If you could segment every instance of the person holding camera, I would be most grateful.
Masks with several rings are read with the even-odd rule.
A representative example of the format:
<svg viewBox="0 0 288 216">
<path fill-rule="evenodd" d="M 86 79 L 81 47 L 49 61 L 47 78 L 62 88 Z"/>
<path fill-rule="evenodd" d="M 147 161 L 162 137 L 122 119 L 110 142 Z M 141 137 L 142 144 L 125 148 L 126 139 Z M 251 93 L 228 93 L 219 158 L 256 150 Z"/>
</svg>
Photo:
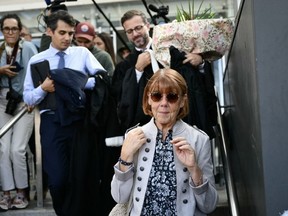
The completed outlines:
<svg viewBox="0 0 288 216">
<path fill-rule="evenodd" d="M 3 16 L 0 21 L 0 27 L 5 39 L 0 45 L 0 128 L 4 126 L 24 105 L 22 97 L 24 80 L 29 59 L 38 52 L 33 43 L 21 39 L 20 34 L 22 27 L 21 19 L 15 14 L 8 14 Z M 6 211 L 11 208 L 14 209 L 20 209 L 28 207 L 28 203 L 25 191 L 28 186 L 28 178 L 26 158 L 26 149 L 34 124 L 34 117 L 33 112 L 24 114 L 20 120 L 16 122 L 6 134 L 0 138 L 0 177 L 3 193 L 0 199 L 0 211 Z M 12 199 L 10 192 L 16 189 L 16 196 Z"/>
</svg>

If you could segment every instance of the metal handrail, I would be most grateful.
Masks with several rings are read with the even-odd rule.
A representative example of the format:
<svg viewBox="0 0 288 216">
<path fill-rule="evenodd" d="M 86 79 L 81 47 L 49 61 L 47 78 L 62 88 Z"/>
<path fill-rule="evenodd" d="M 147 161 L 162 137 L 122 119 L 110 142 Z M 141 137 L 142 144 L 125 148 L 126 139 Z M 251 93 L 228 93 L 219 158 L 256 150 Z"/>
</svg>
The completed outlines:
<svg viewBox="0 0 288 216">
<path fill-rule="evenodd" d="M 217 127 L 216 131 L 216 134 L 220 141 L 220 148 L 222 159 L 226 184 L 227 195 L 228 199 L 228 203 L 230 207 L 231 215 L 234 216 L 239 216 L 239 209 L 235 186 L 233 180 L 228 152 L 227 147 L 227 143 L 225 131 L 223 126 L 223 122 L 222 115 L 220 111 L 219 99 L 217 103 L 218 125 L 219 123 L 220 135 Z"/>
<path fill-rule="evenodd" d="M 5 135 L 14 124 L 27 112 L 28 112 L 28 107 L 24 106 L 23 106 L 19 112 L 4 125 L 0 130 L 0 138 Z"/>
</svg>

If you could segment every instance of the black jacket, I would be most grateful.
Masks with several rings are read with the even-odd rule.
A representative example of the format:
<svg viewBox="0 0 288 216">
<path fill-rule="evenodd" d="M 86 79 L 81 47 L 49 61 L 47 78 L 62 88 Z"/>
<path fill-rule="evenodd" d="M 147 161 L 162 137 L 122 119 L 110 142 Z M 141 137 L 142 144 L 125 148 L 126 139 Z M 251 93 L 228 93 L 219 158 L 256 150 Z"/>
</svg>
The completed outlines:
<svg viewBox="0 0 288 216">
<path fill-rule="evenodd" d="M 217 98 L 215 94 L 214 87 L 214 79 L 210 63 L 205 61 L 204 72 L 205 73 L 201 73 L 198 68 L 194 67 L 189 63 L 184 64 L 182 63 L 185 58 L 185 53 L 180 51 L 172 46 L 170 49 L 171 61 L 170 67 L 175 70 L 179 72 L 183 76 L 187 83 L 188 87 L 189 109 L 189 114 L 183 120 L 191 125 L 196 125 L 200 129 L 207 133 L 211 139 L 215 137 L 213 126 L 217 125 L 217 108 L 216 104 Z"/>
<path fill-rule="evenodd" d="M 86 74 L 82 73 L 82 72 L 67 68 L 62 68 L 64 69 L 59 69 L 51 70 L 50 73 L 51 78 L 54 80 L 55 87 L 56 105 L 55 117 L 58 122 L 63 126 L 71 124 L 74 121 L 80 120 L 84 118 L 85 106 L 86 100 L 86 96 L 84 90 L 84 88 L 88 78 Z"/>
<path fill-rule="evenodd" d="M 136 77 L 135 67 L 138 57 L 141 52 L 134 50 L 126 59 L 116 65 L 112 81 L 113 93 L 117 100 L 117 111 L 123 134 L 124 134 L 127 129 L 139 123 L 142 125 L 150 121 L 151 117 L 144 114 L 142 107 L 142 102 L 144 89 L 148 81 L 154 73 L 151 64 L 145 68 L 142 76 L 138 84 Z M 159 67 L 163 67 L 160 64 Z"/>
<path fill-rule="evenodd" d="M 111 86 L 110 79 L 106 72 L 98 71 L 95 77 L 96 84 L 93 90 L 86 90 L 86 114 L 83 123 L 75 137 L 72 153 L 71 161 L 70 180 L 69 185 L 70 189 L 66 202 L 66 216 L 91 215 L 91 211 L 96 215 L 107 215 L 114 205 L 116 204 L 111 195 L 110 190 L 110 185 L 114 172 L 113 166 L 118 160 L 121 151 L 121 147 L 108 147 L 105 142 L 107 138 L 118 137 L 122 137 L 116 113 L 116 103 L 111 95 Z"/>
</svg>

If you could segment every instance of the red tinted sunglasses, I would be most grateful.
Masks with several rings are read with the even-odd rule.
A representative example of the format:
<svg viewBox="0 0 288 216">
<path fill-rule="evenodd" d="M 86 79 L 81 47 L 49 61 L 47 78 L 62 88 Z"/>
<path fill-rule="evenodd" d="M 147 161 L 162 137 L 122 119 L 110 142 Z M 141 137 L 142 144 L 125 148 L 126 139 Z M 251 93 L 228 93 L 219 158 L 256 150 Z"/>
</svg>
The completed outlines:
<svg viewBox="0 0 288 216">
<path fill-rule="evenodd" d="M 168 93 L 167 95 L 166 93 L 166 98 L 169 103 L 176 103 L 178 101 L 179 97 L 180 96 L 176 93 Z M 151 99 L 155 102 L 159 102 L 162 98 L 164 94 L 163 94 L 159 92 L 154 92 L 150 93 L 150 95 Z"/>
</svg>

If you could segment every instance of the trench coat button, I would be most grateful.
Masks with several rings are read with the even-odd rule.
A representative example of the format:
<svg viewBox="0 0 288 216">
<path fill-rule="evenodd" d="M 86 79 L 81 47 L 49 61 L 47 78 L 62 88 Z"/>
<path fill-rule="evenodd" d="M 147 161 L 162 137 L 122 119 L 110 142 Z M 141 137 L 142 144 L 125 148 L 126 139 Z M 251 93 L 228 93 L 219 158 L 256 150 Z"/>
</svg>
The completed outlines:
<svg viewBox="0 0 288 216">
<path fill-rule="evenodd" d="M 187 189 L 183 189 L 182 192 L 182 193 L 186 193 L 187 191 Z"/>
<path fill-rule="evenodd" d="M 183 167 L 183 172 L 187 172 L 188 170 L 188 168 L 186 166 L 184 169 Z"/>
<path fill-rule="evenodd" d="M 137 196 L 135 199 L 138 203 L 140 200 Z"/>
<path fill-rule="evenodd" d="M 149 152 L 151 150 L 149 148 L 145 148 L 145 152 Z"/>
<path fill-rule="evenodd" d="M 137 187 L 137 189 L 140 193 L 141 190 L 141 187 Z"/>
<path fill-rule="evenodd" d="M 184 183 L 186 183 L 190 180 L 186 179 L 185 178 Z"/>
<path fill-rule="evenodd" d="M 147 161 L 147 157 L 143 157 L 143 161 Z"/>
<path fill-rule="evenodd" d="M 137 179 L 138 181 L 142 181 L 142 178 L 138 176 Z"/>
<path fill-rule="evenodd" d="M 144 167 L 140 167 L 140 171 L 144 171 Z"/>
<path fill-rule="evenodd" d="M 150 140 L 152 139 L 148 138 L 145 140 L 149 143 L 152 141 Z"/>
<path fill-rule="evenodd" d="M 185 198 L 183 201 L 184 204 L 187 204 L 188 202 L 187 198 L 186 200 Z"/>
</svg>

